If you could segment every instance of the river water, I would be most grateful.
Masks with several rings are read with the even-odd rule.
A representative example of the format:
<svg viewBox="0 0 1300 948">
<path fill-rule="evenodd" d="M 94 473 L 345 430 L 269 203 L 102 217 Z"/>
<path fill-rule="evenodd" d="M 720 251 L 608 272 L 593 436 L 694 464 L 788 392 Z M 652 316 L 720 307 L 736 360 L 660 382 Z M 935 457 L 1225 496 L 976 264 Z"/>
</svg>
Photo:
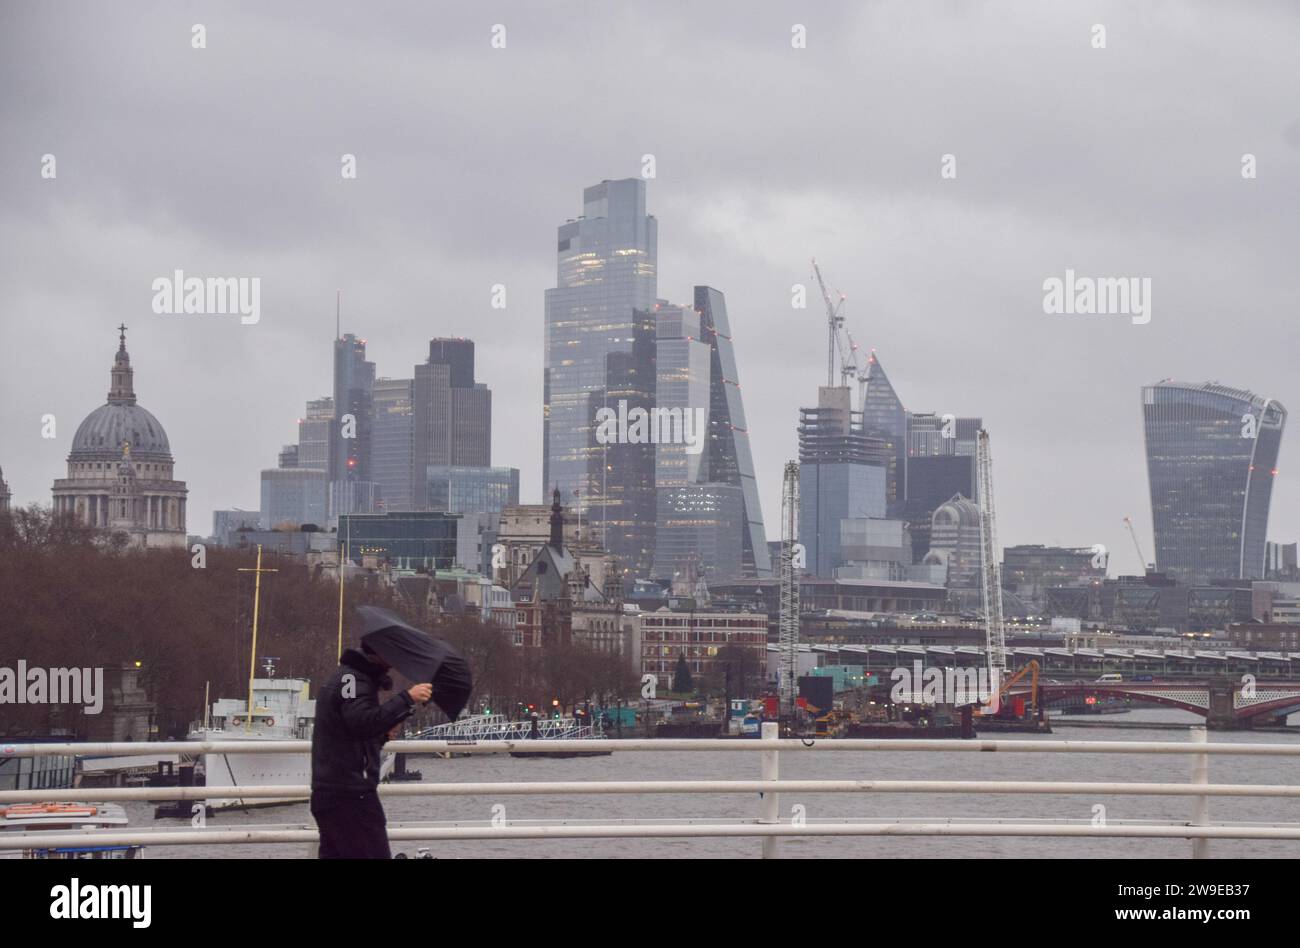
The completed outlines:
<svg viewBox="0 0 1300 948">
<path fill-rule="evenodd" d="M 1187 782 L 1194 758 L 1180 756 L 1063 754 L 790 752 L 780 755 L 782 779 L 984 780 Z M 1088 823 L 1100 803 L 1108 820 L 1187 820 L 1193 811 L 1191 798 L 1114 796 L 822 793 L 783 793 L 779 799 L 783 822 L 802 807 L 808 821 L 870 819 L 1065 819 Z M 486 824 L 497 814 L 512 822 L 543 820 L 735 820 L 759 815 L 757 793 L 564 796 L 427 797 L 390 798 L 384 803 L 390 821 L 460 821 Z M 623 753 L 603 757 L 565 760 L 515 759 L 503 754 L 454 758 L 410 757 L 409 766 L 422 772 L 424 781 L 473 782 L 759 779 L 758 754 L 693 752 Z M 896 837 L 846 837 L 838 838 L 782 838 L 777 845 L 783 857 L 824 858 L 1001 857 L 1188 857 L 1192 846 L 1189 840 Z M 762 845 L 758 838 L 730 839 L 479 840 L 462 842 L 395 843 L 393 849 L 411 854 L 426 845 L 437 858 L 624 858 L 757 857 Z M 1185 729 L 1202 719 L 1175 709 L 1144 709 L 1085 720 L 1093 726 L 1073 727 L 1054 719 L 1055 735 L 1000 735 L 1008 740 L 1188 741 Z M 1211 783 L 1300 784 L 1300 757 L 1217 757 L 1210 758 Z M 1300 822 L 1300 800 L 1271 798 L 1210 798 L 1210 821 Z M 198 847 L 152 847 L 145 858 L 302 858 L 307 848 L 298 844 L 251 844 Z M 305 804 L 218 814 L 207 822 L 212 830 L 247 824 L 314 824 Z M 1300 857 L 1300 841 L 1213 840 L 1211 856 L 1258 858 Z M 1300 734 L 1211 732 L 1211 742 L 1300 742 Z M 187 821 L 153 820 L 151 804 L 129 804 L 132 825 L 186 829 Z M 1110 727 L 1111 721 L 1153 724 L 1149 727 Z"/>
</svg>

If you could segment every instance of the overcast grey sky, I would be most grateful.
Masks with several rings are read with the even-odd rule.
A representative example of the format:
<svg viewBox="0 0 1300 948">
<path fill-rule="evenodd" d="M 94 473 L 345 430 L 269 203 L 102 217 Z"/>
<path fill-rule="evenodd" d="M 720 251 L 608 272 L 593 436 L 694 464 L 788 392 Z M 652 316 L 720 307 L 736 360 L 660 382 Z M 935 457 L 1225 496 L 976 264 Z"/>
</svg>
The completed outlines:
<svg viewBox="0 0 1300 948">
<path fill-rule="evenodd" d="M 644 153 L 657 157 L 647 207 L 659 220 L 660 297 L 687 303 L 697 282 L 726 292 L 769 537 L 778 519 L 781 464 L 795 453 L 797 410 L 825 379 L 824 325 L 819 309 L 791 310 L 790 284 L 808 281 L 811 255 L 845 294 L 848 325 L 860 343 L 874 348 L 908 409 L 982 416 L 992 435 L 1001 542 L 1110 546 L 1113 573 L 1139 567 L 1120 518 L 1133 515 L 1150 557 L 1150 512 L 1141 439 L 1140 386 L 1166 377 L 1240 385 L 1300 409 L 1296 315 L 1300 205 L 1300 6 L 1292 3 L 514 3 L 0 3 L 0 320 L 0 464 L 18 503 L 48 502 L 79 420 L 104 401 L 118 322 L 126 321 L 138 397 L 168 429 L 179 478 L 190 486 L 189 532 L 207 534 L 213 508 L 259 506 L 259 469 L 273 466 L 307 400 L 329 392 L 335 288 L 344 289 L 344 329 L 366 338 L 380 376 L 408 377 L 433 336 L 468 335 L 478 343 L 478 377 L 494 389 L 494 463 L 520 467 L 525 500 L 540 500 L 543 289 L 554 285 L 554 228 L 581 213 L 581 189 L 602 179 L 638 175 Z M 154 315 L 150 282 L 180 267 L 189 275 L 261 277 L 261 323 L 246 327 L 236 316 Z M 1069 267 L 1081 275 L 1150 277 L 1153 319 L 1044 315 L 1042 282 Z M 1300 526 L 1294 419 L 1283 444 L 1269 537 L 1296 540 Z M 340 178 L 342 154 L 357 155 L 357 180 Z M 940 179 L 941 155 L 956 155 L 957 179 Z M 41 439 L 41 415 L 56 415 L 58 438 Z M 1258 179 L 1242 179 L 1242 154 L 1257 156 Z M 807 49 L 791 48 L 791 25 L 806 25 Z M 494 283 L 508 289 L 506 310 L 489 306 Z M 194 23 L 207 27 L 207 49 L 190 47 Z M 45 153 L 57 156 L 57 179 L 40 177 Z M 1106 49 L 1092 48 L 1093 24 L 1105 25 Z M 506 49 L 490 45 L 496 23 L 506 25 Z"/>
</svg>

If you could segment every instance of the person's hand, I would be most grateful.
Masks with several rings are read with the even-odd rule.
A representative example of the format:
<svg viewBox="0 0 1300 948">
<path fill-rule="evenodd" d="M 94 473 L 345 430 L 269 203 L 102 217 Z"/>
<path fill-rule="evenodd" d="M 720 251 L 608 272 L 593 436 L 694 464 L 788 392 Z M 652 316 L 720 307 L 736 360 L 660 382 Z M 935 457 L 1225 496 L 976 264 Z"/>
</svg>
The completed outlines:
<svg viewBox="0 0 1300 948">
<path fill-rule="evenodd" d="M 396 740 L 402 725 L 398 724 L 389 729 L 386 736 L 388 741 Z"/>
<path fill-rule="evenodd" d="M 425 704 L 431 699 L 432 693 L 432 687 L 430 683 L 423 683 L 415 685 L 408 690 L 408 694 L 415 703 L 420 704 Z"/>
</svg>

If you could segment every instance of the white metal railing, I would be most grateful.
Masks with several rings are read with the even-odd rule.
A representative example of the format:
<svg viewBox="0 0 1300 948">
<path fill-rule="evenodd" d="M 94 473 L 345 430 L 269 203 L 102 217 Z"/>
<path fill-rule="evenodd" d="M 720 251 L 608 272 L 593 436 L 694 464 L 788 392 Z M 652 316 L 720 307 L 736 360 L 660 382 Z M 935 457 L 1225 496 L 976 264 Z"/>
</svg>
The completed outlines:
<svg viewBox="0 0 1300 948">
<path fill-rule="evenodd" d="M 972 836 L 1180 838 L 1193 840 L 1193 858 L 1207 857 L 1209 839 L 1300 839 L 1300 823 L 1212 823 L 1209 818 L 1210 797 L 1300 798 L 1300 785 L 1212 784 L 1208 781 L 1209 756 L 1300 757 L 1300 744 L 1256 743 L 1208 743 L 1205 728 L 1191 728 L 1191 743 L 1158 741 L 964 740 L 778 739 L 775 723 L 764 723 L 762 739 L 637 739 L 600 741 L 600 749 L 623 752 L 731 752 L 760 754 L 760 780 L 560 781 L 389 784 L 379 787 L 382 797 L 441 796 L 759 793 L 758 819 L 612 822 L 566 820 L 561 823 L 437 824 L 390 823 L 389 838 L 395 841 L 432 840 L 711 837 L 761 837 L 764 858 L 774 857 L 781 836 Z M 780 753 L 885 752 L 948 753 L 1056 753 L 1185 755 L 1193 758 L 1189 783 L 960 780 L 781 780 L 779 774 Z M 1051 794 L 1191 797 L 1192 809 L 1189 821 L 1107 821 L 1099 825 L 1052 820 L 859 820 L 781 821 L 779 793 Z M 228 829 L 71 831 L 0 835 L 0 850 L 83 845 L 182 845 L 246 843 L 316 843 L 317 831 L 306 825 L 271 827 L 263 825 Z M 308 753 L 308 741 L 210 741 L 7 745 L 0 741 L 0 757 L 58 754 L 136 756 L 145 748 L 154 753 Z M 230 797 L 232 788 L 211 786 L 0 791 L 0 804 L 25 802 L 205 800 Z M 492 754 L 540 750 L 537 740 L 402 740 L 387 743 L 385 751 L 410 754 Z M 241 786 L 239 796 L 248 799 L 309 796 L 309 786 Z M 546 751 L 591 751 L 591 740 L 546 740 Z"/>
</svg>

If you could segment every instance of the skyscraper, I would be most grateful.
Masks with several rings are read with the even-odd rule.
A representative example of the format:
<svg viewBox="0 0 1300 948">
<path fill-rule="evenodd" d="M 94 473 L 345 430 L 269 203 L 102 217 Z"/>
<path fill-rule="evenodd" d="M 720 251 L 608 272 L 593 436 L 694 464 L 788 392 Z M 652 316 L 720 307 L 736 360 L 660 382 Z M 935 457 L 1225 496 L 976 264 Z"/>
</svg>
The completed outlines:
<svg viewBox="0 0 1300 948">
<path fill-rule="evenodd" d="M 334 402 L 332 397 L 323 397 L 306 403 L 304 418 L 300 419 L 298 425 L 298 466 L 328 472 L 330 468 L 330 435 L 334 425 Z"/>
<path fill-rule="evenodd" d="M 841 552 L 841 520 L 886 517 L 886 479 L 890 453 L 884 441 L 878 438 L 869 438 L 863 433 L 861 414 L 852 410 L 850 390 L 847 386 L 819 387 L 819 399 L 817 408 L 801 408 L 799 428 L 800 494 L 799 526 L 800 540 L 805 549 L 807 571 L 819 577 L 832 578 L 834 570 L 844 562 Z"/>
<path fill-rule="evenodd" d="M 867 379 L 862 388 L 861 412 L 864 432 L 868 435 L 885 441 L 890 454 L 887 476 L 887 505 L 892 517 L 898 510 L 906 498 L 907 488 L 907 412 L 873 350 L 869 356 Z"/>
<path fill-rule="evenodd" d="M 702 330 L 710 348 L 710 403 L 708 437 L 705 444 L 709 482 L 739 487 L 742 501 L 741 568 L 743 577 L 766 577 L 772 574 L 750 443 L 732 334 L 723 293 L 711 287 L 697 285 L 694 290 L 695 307 L 701 316 Z"/>
<path fill-rule="evenodd" d="M 1155 539 L 1156 570 L 1185 585 L 1202 584 L 1219 579 L 1260 579 L 1264 578 L 1267 519 L 1287 410 L 1277 401 L 1216 383 L 1188 384 L 1168 380 L 1142 388 L 1145 440 Z"/>
<path fill-rule="evenodd" d="M 373 481 L 371 467 L 371 452 L 373 432 L 373 387 L 375 379 L 375 364 L 366 360 L 365 341 L 349 333 L 334 341 L 334 394 L 335 418 L 329 441 L 330 446 L 331 518 L 335 519 L 342 513 L 373 511 L 378 492 Z"/>
<path fill-rule="evenodd" d="M 373 477 L 378 486 L 385 511 L 413 510 L 413 380 L 381 378 L 375 381 L 373 391 L 374 428 L 371 448 Z"/>
<path fill-rule="evenodd" d="M 661 302 L 655 306 L 656 342 L 655 366 L 657 377 L 655 407 L 681 417 L 683 438 L 655 444 L 656 535 L 652 577 L 672 580 L 689 574 L 703 576 L 706 580 L 740 578 L 742 574 L 743 495 L 738 478 L 734 484 L 712 482 L 711 453 L 705 448 L 714 429 L 711 406 L 713 392 L 712 349 L 700 310 Z M 692 443 L 684 441 L 689 432 Z"/>
<path fill-rule="evenodd" d="M 908 453 L 910 458 L 959 455 L 975 457 L 978 432 L 982 426 L 982 418 L 959 417 L 949 414 L 907 412 Z"/>
<path fill-rule="evenodd" d="M 430 341 L 430 353 L 426 363 L 415 366 L 412 390 L 412 446 L 410 482 L 412 509 L 429 510 L 427 469 L 431 466 L 487 467 L 491 465 L 491 392 L 485 384 L 475 382 L 474 342 L 467 339 L 435 339 Z"/>
<path fill-rule="evenodd" d="M 655 457 L 654 444 L 600 443 L 596 437 L 598 409 L 618 410 L 621 400 L 630 409 L 652 407 L 656 382 L 654 367 L 655 325 L 651 315 L 657 292 L 657 221 L 645 213 L 645 182 L 640 179 L 606 180 L 583 191 L 584 215 L 557 228 L 557 285 L 545 294 L 543 490 L 548 492 L 557 484 L 564 498 L 576 498 L 605 544 L 634 578 L 647 576 L 652 565 L 655 516 Z"/>
</svg>

